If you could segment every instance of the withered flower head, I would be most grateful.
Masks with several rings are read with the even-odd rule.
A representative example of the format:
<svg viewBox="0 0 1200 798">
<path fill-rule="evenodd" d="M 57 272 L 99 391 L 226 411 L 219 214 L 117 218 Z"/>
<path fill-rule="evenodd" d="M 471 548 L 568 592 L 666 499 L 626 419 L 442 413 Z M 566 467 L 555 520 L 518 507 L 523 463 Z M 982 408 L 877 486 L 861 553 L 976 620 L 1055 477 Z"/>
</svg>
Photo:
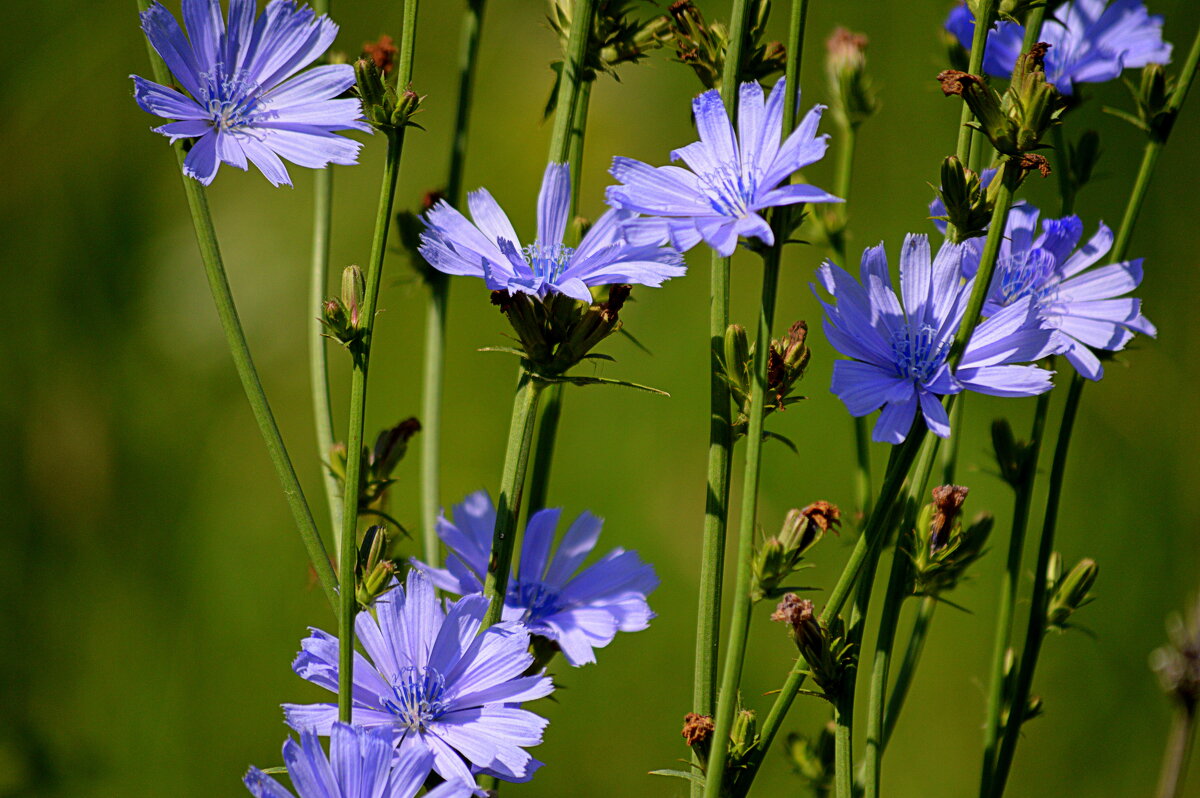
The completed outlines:
<svg viewBox="0 0 1200 798">
<path fill-rule="evenodd" d="M 832 531 L 837 532 L 836 526 L 840 526 L 840 509 L 828 501 L 820 500 L 810 504 L 801 510 L 802 514 L 807 517 L 824 532 Z"/>
<path fill-rule="evenodd" d="M 392 37 L 384 34 L 376 42 L 364 42 L 362 49 L 363 58 L 370 58 L 381 72 L 386 75 L 391 73 L 395 66 L 395 57 L 398 51 Z"/>
<path fill-rule="evenodd" d="M 931 550 L 935 552 L 945 547 L 948 541 L 950 533 L 961 512 L 966 497 L 969 491 L 968 487 L 952 485 L 942 485 L 933 489 L 932 494 L 934 509 L 934 514 L 931 526 Z"/>
<path fill-rule="evenodd" d="M 776 609 L 769 618 L 773 621 L 789 624 L 793 629 L 799 629 L 801 625 L 812 619 L 814 614 L 814 606 L 812 600 L 802 599 L 795 593 L 787 593 L 778 604 Z"/>
<path fill-rule="evenodd" d="M 706 743 L 711 739 L 715 727 L 712 717 L 689 712 L 685 717 L 682 734 L 688 747 L 694 747 Z"/>
</svg>

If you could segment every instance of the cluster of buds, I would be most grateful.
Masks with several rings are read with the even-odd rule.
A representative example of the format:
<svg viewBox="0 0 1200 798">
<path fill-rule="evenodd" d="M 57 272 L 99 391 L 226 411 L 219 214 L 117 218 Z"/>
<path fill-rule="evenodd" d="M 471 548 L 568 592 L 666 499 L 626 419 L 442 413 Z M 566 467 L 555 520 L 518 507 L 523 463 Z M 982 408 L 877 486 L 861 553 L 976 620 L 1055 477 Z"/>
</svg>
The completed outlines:
<svg viewBox="0 0 1200 798">
<path fill-rule="evenodd" d="M 703 85 L 709 89 L 720 89 L 726 54 L 729 46 L 729 30 L 720 22 L 707 23 L 700 12 L 690 0 L 677 0 L 668 7 L 669 35 L 676 49 L 676 59 L 692 68 Z M 766 78 L 783 72 L 786 65 L 785 47 L 778 41 L 763 42 L 770 12 L 770 0 L 751 0 L 748 46 L 740 76 L 741 80 L 762 82 Z"/>
<path fill-rule="evenodd" d="M 1070 621 L 1075 612 L 1093 601 L 1094 597 L 1090 592 L 1098 575 L 1098 565 L 1093 559 L 1085 558 L 1078 562 L 1069 572 L 1064 575 L 1061 556 L 1055 551 L 1050 560 L 1045 577 L 1048 597 L 1046 608 L 1046 629 L 1063 632 L 1072 626 Z"/>
<path fill-rule="evenodd" d="M 834 760 L 835 750 L 835 736 L 833 724 L 829 723 L 823 728 L 815 740 L 803 734 L 794 732 L 787 735 L 786 750 L 795 774 L 801 779 L 816 798 L 824 798 L 832 793 L 835 770 Z"/>
<path fill-rule="evenodd" d="M 1165 66 L 1158 64 L 1149 64 L 1143 68 L 1139 84 L 1135 85 L 1129 81 L 1125 81 L 1133 97 L 1137 114 L 1105 107 L 1106 112 L 1128 121 L 1146 133 L 1155 141 L 1166 142 L 1178 113 L 1167 107 L 1174 87 L 1174 79 L 1166 74 Z"/>
<path fill-rule="evenodd" d="M 1041 142 L 1052 126 L 1057 125 L 1066 106 L 1062 97 L 1054 86 L 1046 81 L 1043 58 L 1050 45 L 1039 43 L 1019 58 L 1009 87 L 1003 97 L 988 85 L 983 77 L 956 70 L 945 70 L 937 76 L 944 94 L 961 96 L 978 121 L 970 124 L 986 135 L 998 152 L 1024 161 L 1028 168 L 1043 168 L 1045 160 L 1039 156 L 1029 157 L 1030 152 L 1048 147 Z"/>
<path fill-rule="evenodd" d="M 364 446 L 361 453 L 359 501 L 359 512 L 368 512 L 388 520 L 402 529 L 400 525 L 383 512 L 388 487 L 393 483 L 392 473 L 407 451 L 408 442 L 420 429 L 420 422 L 415 418 L 409 418 L 392 427 L 385 429 L 379 433 L 372 447 Z M 346 446 L 340 443 L 331 448 L 330 469 L 344 491 L 347 460 Z"/>
<path fill-rule="evenodd" d="M 400 92 L 388 73 L 394 71 L 392 57 L 395 51 L 390 38 L 385 36 L 378 43 L 364 47 L 368 52 L 354 64 L 358 94 L 362 103 L 364 118 L 371 126 L 380 131 L 392 133 L 414 123 L 410 120 L 419 110 L 422 99 L 407 86 Z"/>
<path fill-rule="evenodd" d="M 397 567 L 389 547 L 390 540 L 383 525 L 375 525 L 368 528 L 359 547 L 356 571 L 358 580 L 357 585 L 356 599 L 361 606 L 368 607 L 394 585 L 393 578 L 397 571 Z"/>
<path fill-rule="evenodd" d="M 789 405 L 802 400 L 803 396 L 791 396 L 792 388 L 803 377 L 812 355 L 806 344 L 807 324 L 802 320 L 794 323 L 782 339 L 771 341 L 768 357 L 767 392 L 765 400 L 765 413 L 769 414 L 776 410 L 782 411 Z M 733 425 L 734 435 L 744 435 L 747 431 L 751 407 L 753 378 L 752 374 L 755 346 L 750 344 L 744 327 L 734 324 L 727 327 L 724 344 L 723 378 L 729 385 L 734 403 L 739 411 Z"/>
<path fill-rule="evenodd" d="M 337 341 L 348 348 L 353 349 L 361 337 L 364 321 L 360 314 L 365 288 L 364 276 L 360 268 L 354 264 L 345 268 L 342 276 L 340 296 L 328 299 L 322 304 L 322 315 L 318 318 L 328 331 L 325 336 Z"/>
<path fill-rule="evenodd" d="M 631 291 L 630 285 L 612 285 L 606 302 L 585 303 L 555 292 L 541 299 L 520 292 L 492 291 L 492 303 L 498 306 L 508 319 L 521 345 L 521 350 L 507 350 L 525 358 L 536 375 L 549 378 L 557 377 L 585 358 L 599 357 L 589 354 L 592 348 L 621 328 L 619 312 Z"/>
<path fill-rule="evenodd" d="M 817 619 L 811 600 L 802 599 L 793 592 L 783 596 L 770 620 L 787 624 L 792 638 L 808 666 L 808 672 L 829 701 L 836 701 L 842 685 L 847 679 L 852 678 L 857 665 L 854 647 L 847 639 L 843 622 L 839 616 L 828 622 Z"/>
<path fill-rule="evenodd" d="M 751 597 L 754 602 L 769 598 L 776 598 L 787 591 L 801 588 L 781 586 L 784 581 L 800 568 L 803 557 L 828 531 L 835 531 L 840 522 L 840 509 L 826 501 L 817 501 L 801 509 L 793 509 L 789 511 L 778 534 L 763 541 L 757 550 L 753 564 Z"/>
<path fill-rule="evenodd" d="M 919 515 L 913 535 L 913 546 L 909 555 L 912 565 L 912 590 L 915 595 L 936 596 L 955 587 L 962 578 L 969 566 L 981 557 L 993 526 L 993 518 L 987 515 L 980 516 L 964 528 L 961 520 L 962 508 L 969 489 L 961 486 L 945 485 L 932 489 L 932 504 L 925 506 Z"/>
<path fill-rule="evenodd" d="M 947 235 L 953 243 L 961 243 L 968 239 L 984 235 L 991 218 L 1001 181 L 993 179 L 986 189 L 982 185 L 980 175 L 964 166 L 958 158 L 952 155 L 943 160 L 940 187 L 932 186 L 945 207 L 944 215 L 932 217 L 947 222 Z"/>
<path fill-rule="evenodd" d="M 593 80 L 598 72 L 615 75 L 616 68 L 623 63 L 635 63 L 645 57 L 651 51 L 662 47 L 669 35 L 670 22 L 666 15 L 659 15 L 644 21 L 632 17 L 634 0 L 600 0 L 596 5 L 592 29 L 585 56 L 583 80 Z M 550 26 L 557 34 L 565 53 L 573 22 L 574 1 L 570 0 L 550 0 L 548 18 Z"/>
<path fill-rule="evenodd" d="M 1200 600 L 1192 608 L 1186 620 L 1177 614 L 1169 618 L 1167 625 L 1169 643 L 1152 653 L 1150 663 L 1159 678 L 1164 690 L 1190 715 L 1194 715 L 1200 703 Z"/>
<path fill-rule="evenodd" d="M 866 36 L 838 26 L 827 40 L 826 72 L 831 100 L 830 107 L 835 119 L 844 127 L 856 128 L 878 110 L 879 103 L 866 70 L 866 49 L 868 40 Z"/>
<path fill-rule="evenodd" d="M 758 734 L 756 712 L 741 707 L 739 698 L 739 704 L 735 714 L 726 755 L 725 786 L 722 795 L 743 796 L 748 787 L 742 776 L 747 773 L 748 764 L 758 758 L 760 738 Z M 696 755 L 703 768 L 707 768 L 715 726 L 712 717 L 689 712 L 685 717 L 681 735 Z M 695 777 L 675 771 L 655 771 L 661 775 Z"/>
</svg>

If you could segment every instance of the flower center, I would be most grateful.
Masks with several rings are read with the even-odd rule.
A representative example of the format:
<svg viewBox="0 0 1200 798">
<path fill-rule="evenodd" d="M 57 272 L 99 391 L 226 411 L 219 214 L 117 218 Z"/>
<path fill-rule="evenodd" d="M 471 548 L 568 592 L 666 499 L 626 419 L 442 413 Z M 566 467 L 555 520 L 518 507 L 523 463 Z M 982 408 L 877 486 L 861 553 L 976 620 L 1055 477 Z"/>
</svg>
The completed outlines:
<svg viewBox="0 0 1200 798">
<path fill-rule="evenodd" d="M 392 688 L 393 696 L 382 699 L 383 706 L 396 716 L 398 724 L 413 730 L 423 731 L 429 723 L 435 720 L 445 712 L 447 705 L 443 698 L 445 690 L 445 677 L 436 670 L 428 667 L 420 668 L 410 666 L 404 668 Z"/>
<path fill-rule="evenodd" d="M 753 170 L 748 176 L 726 165 L 721 165 L 717 169 L 697 175 L 706 190 L 705 198 L 716 212 L 724 216 L 742 217 L 748 213 L 750 202 L 757 189 L 759 174 Z"/>
<path fill-rule="evenodd" d="M 924 325 L 915 332 L 909 327 L 894 332 L 891 340 L 894 364 L 899 376 L 914 379 L 922 383 L 929 381 L 943 362 L 950 342 L 946 341 L 940 343 L 936 342 L 936 329 L 929 325 Z"/>
<path fill-rule="evenodd" d="M 554 614 L 558 609 L 559 590 L 555 587 L 541 582 L 521 582 L 511 587 L 509 591 L 508 603 L 525 609 L 524 622 L 537 621 Z"/>
<path fill-rule="evenodd" d="M 1007 305 L 1026 296 L 1032 296 L 1037 300 L 1042 300 L 1054 291 L 1057 284 L 1054 280 L 1057 264 L 1053 255 L 1042 249 L 1033 249 L 1028 251 L 1015 253 L 1001 259 L 998 265 L 999 272 L 998 281 L 1003 304 Z"/>
<path fill-rule="evenodd" d="M 524 247 L 521 251 L 524 258 L 536 276 L 548 282 L 555 282 L 565 270 L 575 250 L 560 243 L 556 244 L 545 244 L 538 239 L 532 244 Z"/>
<path fill-rule="evenodd" d="M 258 111 L 259 101 L 257 96 L 260 86 L 250 78 L 247 70 L 240 70 L 231 75 L 226 73 L 222 64 L 218 63 L 211 72 L 201 73 L 202 86 L 201 95 L 197 100 L 209 112 L 213 126 L 220 132 L 233 132 L 254 122 Z"/>
</svg>

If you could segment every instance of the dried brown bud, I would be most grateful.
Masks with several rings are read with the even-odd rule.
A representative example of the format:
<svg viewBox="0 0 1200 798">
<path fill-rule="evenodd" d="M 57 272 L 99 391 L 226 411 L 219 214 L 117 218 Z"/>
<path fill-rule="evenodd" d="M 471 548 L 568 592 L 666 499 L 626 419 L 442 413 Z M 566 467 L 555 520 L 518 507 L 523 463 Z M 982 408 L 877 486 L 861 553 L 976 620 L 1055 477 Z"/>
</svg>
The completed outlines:
<svg viewBox="0 0 1200 798">
<path fill-rule="evenodd" d="M 492 290 L 490 297 L 491 305 L 499 307 L 502 312 L 506 312 L 510 306 L 513 299 L 512 295 L 506 290 Z"/>
<path fill-rule="evenodd" d="M 389 74 L 394 68 L 395 57 L 398 51 L 392 37 L 384 34 L 376 42 L 364 42 L 362 50 L 363 58 L 369 58 L 374 61 L 376 67 L 384 74 Z"/>
<path fill-rule="evenodd" d="M 828 62 L 831 68 L 842 69 L 861 69 L 865 62 L 865 51 L 868 44 L 868 37 L 838 26 L 826 41 L 828 56 Z"/>
<path fill-rule="evenodd" d="M 934 514 L 931 526 L 931 551 L 936 552 L 945 547 L 948 542 L 950 533 L 961 512 L 966 497 L 969 491 L 967 487 L 951 485 L 944 485 L 933 488 L 932 493 L 934 508 Z"/>
<path fill-rule="evenodd" d="M 604 311 L 610 313 L 614 319 L 631 294 L 632 286 L 627 284 L 617 284 L 610 286 L 608 301 L 603 304 Z"/>
<path fill-rule="evenodd" d="M 446 193 L 439 189 L 431 189 L 422 196 L 421 204 L 422 210 L 427 211 L 440 202 L 447 199 Z"/>
<path fill-rule="evenodd" d="M 795 593 L 787 593 L 778 604 L 776 609 L 769 618 L 773 621 L 789 624 L 796 632 L 802 625 L 813 618 L 814 610 L 813 601 L 802 599 Z"/>
<path fill-rule="evenodd" d="M 767 382 L 770 387 L 774 389 L 774 400 L 775 408 L 781 411 L 785 409 L 783 401 L 784 395 L 782 388 L 786 374 L 784 358 L 777 347 L 771 346 L 768 356 L 768 368 Z"/>
<path fill-rule="evenodd" d="M 961 96 L 964 92 L 966 85 L 971 82 L 982 83 L 982 79 L 977 76 L 958 70 L 945 70 L 938 74 L 937 79 L 945 96 L 957 95 Z"/>
<path fill-rule="evenodd" d="M 820 500 L 810 504 L 801 510 L 801 513 L 824 532 L 832 531 L 838 533 L 835 527 L 840 526 L 840 509 L 828 501 Z"/>
<path fill-rule="evenodd" d="M 1029 50 L 1029 55 L 1035 65 L 1044 71 L 1044 59 L 1047 52 L 1052 45 L 1045 42 L 1038 42 Z"/>
<path fill-rule="evenodd" d="M 1020 157 L 1019 165 L 1024 175 L 1036 169 L 1040 173 L 1043 178 L 1049 176 L 1052 171 L 1048 160 L 1042 155 L 1030 153 L 1025 153 Z"/>
<path fill-rule="evenodd" d="M 711 738 L 715 727 L 712 717 L 689 712 L 685 717 L 682 733 L 683 738 L 689 747 L 706 744 Z"/>
</svg>

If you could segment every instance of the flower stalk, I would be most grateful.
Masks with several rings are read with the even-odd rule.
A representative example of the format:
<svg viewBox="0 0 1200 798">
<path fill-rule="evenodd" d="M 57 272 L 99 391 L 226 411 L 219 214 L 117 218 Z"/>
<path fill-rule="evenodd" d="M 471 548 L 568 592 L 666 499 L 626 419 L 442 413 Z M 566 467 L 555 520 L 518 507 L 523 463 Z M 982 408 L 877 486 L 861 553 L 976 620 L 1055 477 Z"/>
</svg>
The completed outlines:
<svg viewBox="0 0 1200 798">
<path fill-rule="evenodd" d="M 303 544 L 320 585 L 336 614 L 338 606 L 336 580 L 332 566 L 256 370 L 228 281 L 204 187 L 197 181 L 182 172 L 185 154 L 181 143 L 173 145 L 180 169 L 183 186 L 208 282 L 232 358 L 274 468 L 282 486 Z M 146 42 L 154 77 L 160 84 L 168 84 L 171 80 L 169 72 L 151 44 Z M 149 0 L 138 0 L 138 10 L 144 12 L 149 6 Z"/>
</svg>

